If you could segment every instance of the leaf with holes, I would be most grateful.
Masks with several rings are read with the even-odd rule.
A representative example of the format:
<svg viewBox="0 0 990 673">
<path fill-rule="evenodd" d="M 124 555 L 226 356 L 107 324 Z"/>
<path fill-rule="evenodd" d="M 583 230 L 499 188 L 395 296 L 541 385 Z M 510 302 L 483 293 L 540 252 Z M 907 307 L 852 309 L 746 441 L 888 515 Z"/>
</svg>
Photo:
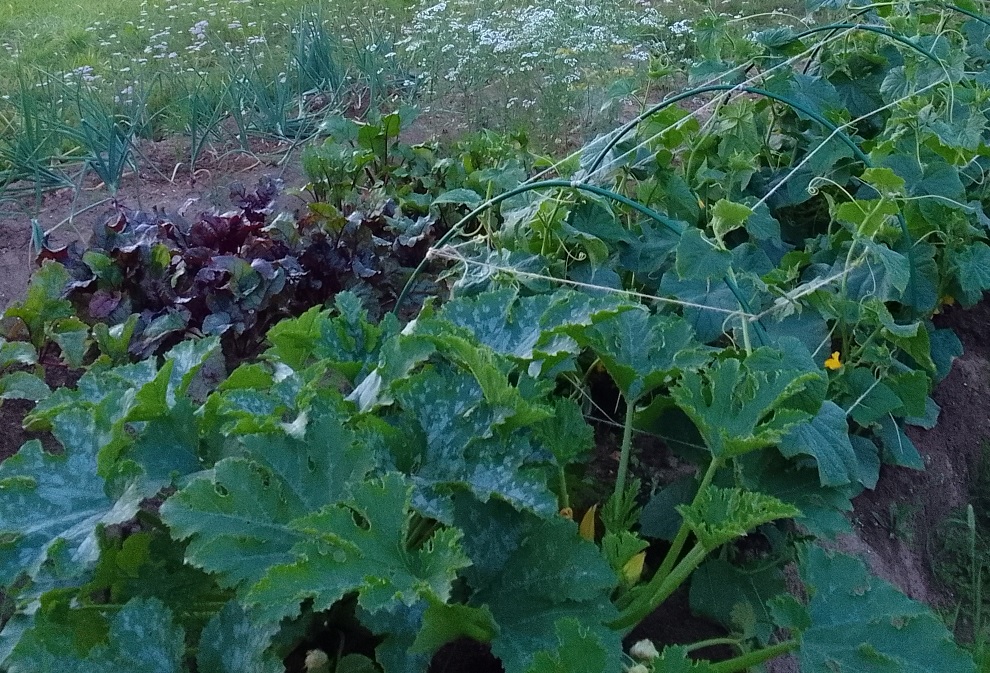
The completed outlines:
<svg viewBox="0 0 990 673">
<path fill-rule="evenodd" d="M 161 508 L 161 515 L 177 539 L 191 538 L 186 557 L 194 565 L 218 574 L 225 585 L 247 589 L 259 581 L 273 566 L 291 563 L 295 558 L 292 549 L 306 537 L 293 523 L 325 506 L 345 500 L 350 488 L 364 477 L 371 468 L 373 459 L 358 442 L 357 437 L 343 426 L 343 420 L 331 403 L 314 407 L 303 441 L 280 434 L 249 435 L 239 441 L 247 457 L 227 458 L 217 463 L 211 471 L 194 480 L 167 500 Z"/>
</svg>

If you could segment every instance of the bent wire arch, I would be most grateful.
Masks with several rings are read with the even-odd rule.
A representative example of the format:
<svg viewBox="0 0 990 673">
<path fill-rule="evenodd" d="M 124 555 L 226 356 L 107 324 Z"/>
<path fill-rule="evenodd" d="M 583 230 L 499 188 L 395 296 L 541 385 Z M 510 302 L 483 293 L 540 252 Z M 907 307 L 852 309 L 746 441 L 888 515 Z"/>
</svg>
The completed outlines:
<svg viewBox="0 0 990 673">
<path fill-rule="evenodd" d="M 874 164 L 854 140 L 838 126 L 813 110 L 787 97 L 761 88 L 728 84 L 711 84 L 680 93 L 651 107 L 617 130 L 596 157 L 589 169 L 589 174 L 596 172 L 614 147 L 641 123 L 663 109 L 691 97 L 715 91 L 727 92 L 740 91 L 778 101 L 806 115 L 828 130 L 851 150 L 856 158 L 870 169 Z M 553 188 L 566 188 L 589 192 L 623 204 L 641 213 L 677 234 L 681 234 L 685 228 L 679 223 L 642 204 L 610 190 L 578 181 L 555 179 L 525 184 L 489 200 L 472 210 L 431 246 L 430 251 L 444 246 L 460 232 L 466 222 L 509 198 L 531 191 Z M 941 66 L 942 61 L 935 55 L 903 36 L 869 24 L 836 23 L 809 29 L 796 34 L 796 40 L 819 32 L 849 29 L 873 32 L 905 45 Z M 413 284 L 427 263 L 428 254 L 414 270 L 397 299 L 393 312 L 400 310 Z M 748 302 L 731 276 L 727 275 L 723 280 L 745 313 L 753 313 Z M 907 225 L 902 214 L 898 212 L 896 216 L 909 257 L 911 253 L 911 240 Z M 755 320 L 754 328 L 761 342 L 767 343 L 767 334 L 760 320 Z M 909 286 L 913 289 L 915 282 L 915 267 L 909 263 Z M 971 16 L 971 14 L 954 5 L 948 7 Z"/>
</svg>

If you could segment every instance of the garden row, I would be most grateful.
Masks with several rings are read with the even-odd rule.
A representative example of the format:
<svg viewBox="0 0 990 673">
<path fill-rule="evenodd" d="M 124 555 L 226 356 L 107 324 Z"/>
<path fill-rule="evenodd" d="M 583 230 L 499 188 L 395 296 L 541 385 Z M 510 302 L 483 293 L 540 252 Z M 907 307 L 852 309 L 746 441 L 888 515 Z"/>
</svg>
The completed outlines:
<svg viewBox="0 0 990 673">
<path fill-rule="evenodd" d="M 265 3 L 261 8 L 230 0 L 222 2 L 144 2 L 119 16 L 93 15 L 88 26 L 51 27 L 51 17 L 31 19 L 27 6 L 15 11 L 6 26 L 0 21 L 0 42 L 9 57 L 0 62 L 0 200 L 9 207 L 41 192 L 103 183 L 114 196 L 126 174 L 139 171 L 165 179 L 195 178 L 199 169 L 232 155 L 258 152 L 275 140 L 285 152 L 328 132 L 321 124 L 339 113 L 362 117 L 368 110 L 396 109 L 411 101 L 434 108 L 438 126 L 468 123 L 489 128 L 529 131 L 545 143 L 610 123 L 616 106 L 643 78 L 645 61 L 660 54 L 666 62 L 684 57 L 686 23 L 671 28 L 656 9 L 619 2 L 605 7 L 593 2 L 503 5 L 457 0 L 409 4 L 381 2 L 369 8 L 350 2 L 301 9 L 292 2 Z M 181 138 L 167 166 L 152 152 L 148 141 Z"/>
</svg>

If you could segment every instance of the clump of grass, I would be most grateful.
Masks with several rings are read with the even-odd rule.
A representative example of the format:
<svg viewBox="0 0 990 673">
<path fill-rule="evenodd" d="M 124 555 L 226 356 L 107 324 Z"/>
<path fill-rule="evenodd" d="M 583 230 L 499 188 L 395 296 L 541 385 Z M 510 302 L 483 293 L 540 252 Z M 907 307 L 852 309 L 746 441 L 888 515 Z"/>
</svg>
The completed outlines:
<svg viewBox="0 0 990 673">
<path fill-rule="evenodd" d="M 341 62 L 342 46 L 332 33 L 327 29 L 326 20 L 321 10 L 313 13 L 304 12 L 300 17 L 295 32 L 295 45 L 293 56 L 298 75 L 299 88 L 304 92 L 336 94 L 342 90 L 347 77 L 346 67 Z"/>
<path fill-rule="evenodd" d="M 984 445 L 969 494 L 969 503 L 948 521 L 937 541 L 935 568 L 937 578 L 959 601 L 952 619 L 959 634 L 969 640 L 981 671 L 990 671 L 990 620 L 986 619 L 990 611 L 990 596 L 985 595 L 983 587 L 990 571 L 990 445 Z"/>
</svg>

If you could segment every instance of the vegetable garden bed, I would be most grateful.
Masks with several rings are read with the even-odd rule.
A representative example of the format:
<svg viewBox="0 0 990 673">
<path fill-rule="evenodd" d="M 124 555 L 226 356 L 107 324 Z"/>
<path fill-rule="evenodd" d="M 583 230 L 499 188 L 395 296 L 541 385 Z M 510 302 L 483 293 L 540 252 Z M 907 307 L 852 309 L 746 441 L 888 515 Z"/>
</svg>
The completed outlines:
<svg viewBox="0 0 990 673">
<path fill-rule="evenodd" d="M 963 648 L 933 608 L 949 601 L 928 575 L 928 530 L 967 500 L 966 486 L 988 432 L 984 292 L 990 288 L 987 85 L 989 21 L 972 6 L 864 6 L 846 20 L 803 30 L 775 29 L 743 39 L 726 26 L 703 37 L 709 58 L 689 73 L 698 86 L 645 107 L 638 117 L 559 162 L 533 156 L 522 143 L 486 133 L 448 149 L 399 142 L 403 112 L 325 121 L 327 139 L 304 150 L 300 210 L 276 213 L 277 182 L 231 187 L 231 208 L 188 215 L 115 206 L 97 222 L 88 245 L 57 246 L 36 228 L 37 271 L 23 300 L 7 309 L 2 323 L 0 398 L 33 437 L 0 464 L 0 583 L 5 589 L 0 661 L 8 670 L 347 671 L 503 670 L 510 673 L 637 671 L 715 673 L 752 670 L 969 672 L 986 666 L 973 512 L 973 599 L 954 626 L 968 625 L 973 647 Z M 700 96 L 703 102 L 690 112 L 676 103 Z"/>
</svg>

